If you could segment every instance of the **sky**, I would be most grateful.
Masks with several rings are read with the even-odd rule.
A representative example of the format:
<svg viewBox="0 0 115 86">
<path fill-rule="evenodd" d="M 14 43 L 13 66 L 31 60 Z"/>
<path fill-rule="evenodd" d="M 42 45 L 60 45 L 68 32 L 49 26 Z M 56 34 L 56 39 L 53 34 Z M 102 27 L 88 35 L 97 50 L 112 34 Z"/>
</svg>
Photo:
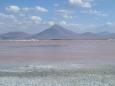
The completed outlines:
<svg viewBox="0 0 115 86">
<path fill-rule="evenodd" d="M 89 32 L 108 32 L 115 33 L 115 4 L 115 0 L 0 0 L 0 33 L 13 32 L 17 31 L 21 31 L 31 33 L 37 33 L 42 31 L 50 27 L 55 24 L 58 24 L 70 30 L 74 31 L 78 33 Z"/>
</svg>

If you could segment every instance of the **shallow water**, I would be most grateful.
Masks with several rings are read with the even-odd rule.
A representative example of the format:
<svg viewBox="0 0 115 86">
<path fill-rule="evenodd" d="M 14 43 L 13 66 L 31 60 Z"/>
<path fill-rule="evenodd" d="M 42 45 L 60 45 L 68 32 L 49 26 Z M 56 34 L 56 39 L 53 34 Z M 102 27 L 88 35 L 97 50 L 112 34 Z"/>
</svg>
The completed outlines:
<svg viewBox="0 0 115 86">
<path fill-rule="evenodd" d="M 35 42 L 13 41 L 0 41 L 0 86 L 115 86 L 115 41 L 101 40 L 44 40 Z"/>
<path fill-rule="evenodd" d="M 7 65 L 12 64 L 48 64 L 63 63 L 67 63 L 84 64 L 114 64 L 115 62 L 115 42 L 113 39 L 112 41 L 106 40 L 42 40 L 38 41 L 18 41 L 0 41 L 0 62 L 1 66 L 3 64 Z"/>
</svg>

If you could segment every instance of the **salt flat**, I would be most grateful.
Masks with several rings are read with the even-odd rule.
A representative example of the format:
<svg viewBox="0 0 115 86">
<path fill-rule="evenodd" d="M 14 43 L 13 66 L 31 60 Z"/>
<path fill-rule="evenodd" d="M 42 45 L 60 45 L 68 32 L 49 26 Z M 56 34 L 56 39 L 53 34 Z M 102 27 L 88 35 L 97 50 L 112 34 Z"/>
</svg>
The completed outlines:
<svg viewBox="0 0 115 86">
<path fill-rule="evenodd" d="M 73 64 L 75 65 L 61 65 L 53 66 L 55 65 L 45 66 L 22 66 L 6 68 L 5 70 L 5 68 L 1 70 L 1 67 L 0 70 L 0 86 L 115 86 L 115 66 L 111 65 L 77 65 Z"/>
</svg>

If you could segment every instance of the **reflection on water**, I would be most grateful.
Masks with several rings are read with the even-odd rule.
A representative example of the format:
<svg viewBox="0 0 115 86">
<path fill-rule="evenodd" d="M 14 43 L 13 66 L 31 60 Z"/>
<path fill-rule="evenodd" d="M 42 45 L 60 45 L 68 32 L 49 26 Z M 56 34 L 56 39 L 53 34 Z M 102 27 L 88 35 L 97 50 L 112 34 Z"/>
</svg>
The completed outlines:
<svg viewBox="0 0 115 86">
<path fill-rule="evenodd" d="M 31 64 L 48 63 L 77 63 L 77 64 L 81 63 L 86 64 L 99 64 L 106 63 L 111 64 L 115 63 L 115 41 L 99 40 L 48 40 L 42 40 L 38 42 L 16 42 L 0 41 L 0 63 L 3 64 L 23 64 Z"/>
<path fill-rule="evenodd" d="M 29 46 L 24 45 L 23 47 L 23 45 L 21 46 L 13 45 L 15 46 L 10 45 L 12 46 L 8 45 L 9 46 L 0 46 L 1 51 L 2 49 L 6 49 L 19 48 L 52 48 L 61 47 L 65 47 L 61 45 L 29 45 L 31 46 L 27 45 Z"/>
</svg>

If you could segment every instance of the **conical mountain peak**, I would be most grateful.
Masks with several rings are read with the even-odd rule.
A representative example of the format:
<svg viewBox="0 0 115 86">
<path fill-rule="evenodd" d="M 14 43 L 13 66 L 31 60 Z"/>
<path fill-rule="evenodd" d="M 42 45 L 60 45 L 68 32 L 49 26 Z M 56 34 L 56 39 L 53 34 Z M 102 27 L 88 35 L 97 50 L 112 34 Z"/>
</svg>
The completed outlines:
<svg viewBox="0 0 115 86">
<path fill-rule="evenodd" d="M 57 24 L 55 24 L 50 28 L 63 28 L 63 27 Z"/>
<path fill-rule="evenodd" d="M 34 36 L 35 38 L 42 39 L 74 39 L 74 38 L 76 35 L 77 34 L 73 32 L 67 29 L 66 29 L 63 27 L 59 25 L 56 24 L 51 27 L 42 32 L 39 33 Z"/>
<path fill-rule="evenodd" d="M 56 24 L 52 26 L 48 29 L 60 30 L 65 29 L 65 28 L 57 24 Z"/>
</svg>

